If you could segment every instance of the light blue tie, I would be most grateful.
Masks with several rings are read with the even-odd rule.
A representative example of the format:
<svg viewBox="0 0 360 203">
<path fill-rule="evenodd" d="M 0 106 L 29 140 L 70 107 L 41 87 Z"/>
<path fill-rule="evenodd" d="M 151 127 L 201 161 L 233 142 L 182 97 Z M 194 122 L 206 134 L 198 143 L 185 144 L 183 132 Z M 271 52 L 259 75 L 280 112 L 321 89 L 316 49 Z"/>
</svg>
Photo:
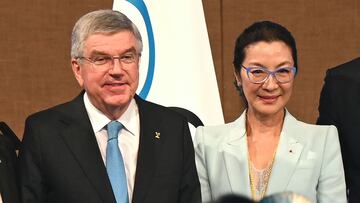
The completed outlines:
<svg viewBox="0 0 360 203">
<path fill-rule="evenodd" d="M 117 203 L 128 203 L 129 201 L 128 199 L 127 182 L 123 159 L 118 145 L 118 136 L 119 132 L 123 126 L 122 124 L 116 121 L 111 121 L 107 126 L 108 135 L 108 139 L 106 157 L 106 165 L 108 176 L 110 180 L 111 184 Z"/>
</svg>

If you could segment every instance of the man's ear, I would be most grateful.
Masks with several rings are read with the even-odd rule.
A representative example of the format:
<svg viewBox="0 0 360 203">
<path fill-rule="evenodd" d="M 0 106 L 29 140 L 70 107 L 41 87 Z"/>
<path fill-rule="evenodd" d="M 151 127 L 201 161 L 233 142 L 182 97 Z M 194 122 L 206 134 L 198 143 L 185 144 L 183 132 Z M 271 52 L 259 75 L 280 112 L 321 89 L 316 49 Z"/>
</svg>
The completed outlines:
<svg viewBox="0 0 360 203">
<path fill-rule="evenodd" d="M 75 59 L 71 59 L 71 62 L 72 70 L 76 79 L 81 87 L 83 87 L 83 80 L 81 72 L 82 71 L 81 68 L 79 61 Z"/>
</svg>

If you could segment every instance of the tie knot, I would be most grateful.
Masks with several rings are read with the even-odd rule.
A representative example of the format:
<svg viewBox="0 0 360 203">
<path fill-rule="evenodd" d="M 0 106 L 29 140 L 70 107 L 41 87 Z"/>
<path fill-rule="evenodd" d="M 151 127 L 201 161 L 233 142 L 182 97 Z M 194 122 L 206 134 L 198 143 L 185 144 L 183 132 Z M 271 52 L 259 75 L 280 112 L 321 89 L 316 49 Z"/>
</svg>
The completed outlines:
<svg viewBox="0 0 360 203">
<path fill-rule="evenodd" d="M 119 131 L 120 131 L 123 126 L 122 125 L 122 124 L 117 121 L 111 121 L 107 126 L 108 136 L 108 140 L 115 139 L 113 138 L 117 139 Z"/>
</svg>

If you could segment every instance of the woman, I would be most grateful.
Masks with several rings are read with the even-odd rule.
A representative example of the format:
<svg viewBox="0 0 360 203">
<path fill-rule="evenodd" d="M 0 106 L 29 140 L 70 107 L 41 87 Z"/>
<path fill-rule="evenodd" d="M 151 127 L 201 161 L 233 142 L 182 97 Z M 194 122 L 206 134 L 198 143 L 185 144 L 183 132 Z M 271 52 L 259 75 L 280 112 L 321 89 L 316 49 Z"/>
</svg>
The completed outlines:
<svg viewBox="0 0 360 203">
<path fill-rule="evenodd" d="M 234 54 L 234 61 L 236 84 L 238 88 L 244 96 L 247 108 L 237 120 L 228 124 L 217 126 L 199 127 L 196 132 L 195 139 L 196 162 L 201 185 L 203 202 L 213 200 L 227 193 L 234 193 L 258 200 L 267 195 L 286 191 L 290 191 L 303 195 L 314 202 L 333 203 L 346 203 L 346 198 L 344 174 L 337 131 L 334 126 L 318 126 L 304 123 L 295 119 L 285 107 L 291 95 L 297 70 L 297 53 L 295 41 L 290 32 L 279 24 L 267 21 L 255 23 L 246 29 L 237 39 Z"/>
</svg>

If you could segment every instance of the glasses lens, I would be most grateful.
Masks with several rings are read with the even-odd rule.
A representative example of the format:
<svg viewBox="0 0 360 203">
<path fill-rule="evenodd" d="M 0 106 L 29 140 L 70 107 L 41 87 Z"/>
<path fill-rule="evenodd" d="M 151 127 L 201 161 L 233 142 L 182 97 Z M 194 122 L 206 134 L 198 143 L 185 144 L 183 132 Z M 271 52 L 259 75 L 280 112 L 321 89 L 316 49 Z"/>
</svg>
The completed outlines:
<svg viewBox="0 0 360 203">
<path fill-rule="evenodd" d="M 126 53 L 119 57 L 120 61 L 125 64 L 130 64 L 134 62 L 135 62 L 136 58 L 136 54 L 132 52 L 128 52 L 130 53 Z"/>
<path fill-rule="evenodd" d="M 250 80 L 251 81 L 257 83 L 259 83 L 263 81 L 267 78 L 269 74 L 264 70 L 260 68 L 249 68 L 248 75 L 248 76 Z"/>
<path fill-rule="evenodd" d="M 277 70 L 276 69 L 275 75 L 276 79 L 281 83 L 285 83 L 290 81 L 293 80 L 295 73 L 294 68 L 281 68 Z"/>
<path fill-rule="evenodd" d="M 91 58 L 91 59 L 93 63 L 94 64 L 98 66 L 100 66 L 110 63 L 112 61 L 112 57 L 111 56 L 103 55 L 98 55 L 100 56 L 95 56 Z"/>
</svg>

